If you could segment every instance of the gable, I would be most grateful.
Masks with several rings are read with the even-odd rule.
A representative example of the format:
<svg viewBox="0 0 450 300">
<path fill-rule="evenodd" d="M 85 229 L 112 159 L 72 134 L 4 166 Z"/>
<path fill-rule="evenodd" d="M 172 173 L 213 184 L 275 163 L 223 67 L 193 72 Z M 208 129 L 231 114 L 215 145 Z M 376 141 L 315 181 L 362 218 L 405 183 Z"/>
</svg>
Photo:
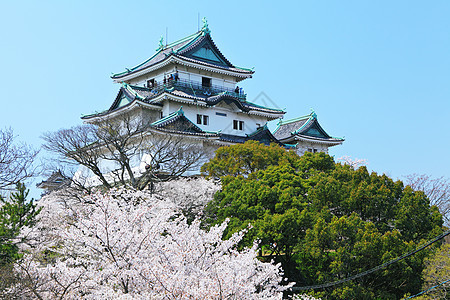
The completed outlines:
<svg viewBox="0 0 450 300">
<path fill-rule="evenodd" d="M 128 104 L 132 101 L 126 97 L 125 94 L 122 94 L 121 98 L 120 98 L 118 103 L 116 107 L 114 108 L 119 108 Z"/>
<path fill-rule="evenodd" d="M 115 110 L 122 107 L 127 105 L 131 103 L 134 99 L 135 98 L 132 98 L 125 92 L 124 91 L 123 87 L 122 87 L 116 97 L 116 98 L 109 109 L 109 111 Z"/>
<path fill-rule="evenodd" d="M 225 101 L 221 101 L 214 105 L 214 107 L 221 108 L 231 112 L 236 112 L 241 110 L 239 108 L 234 101 L 224 100 Z"/>
<path fill-rule="evenodd" d="M 266 145 L 270 145 L 272 143 L 277 143 L 275 144 L 281 145 L 281 144 L 271 133 L 267 127 L 268 126 L 264 126 L 264 127 L 259 129 L 255 132 L 248 136 L 248 139 L 251 140 L 255 140 L 260 142 Z"/>
<path fill-rule="evenodd" d="M 191 56 L 197 59 L 212 62 L 216 64 L 226 65 L 226 63 L 218 56 L 216 52 L 207 45 L 205 45 L 199 49 L 191 54 Z"/>
<path fill-rule="evenodd" d="M 316 119 L 315 119 L 313 123 L 307 128 L 303 131 L 302 130 L 301 134 L 313 137 L 322 138 L 326 139 L 331 137 L 321 128 L 321 127 L 318 123 Z"/>
<path fill-rule="evenodd" d="M 180 117 L 182 118 L 179 118 L 175 121 L 161 127 L 168 130 L 184 132 L 197 133 L 202 133 L 203 131 L 185 117 Z"/>
<path fill-rule="evenodd" d="M 191 49 L 186 51 L 187 52 L 181 51 L 180 55 L 197 60 L 225 67 L 233 67 L 229 61 L 222 55 L 210 38 L 207 34 L 200 43 L 196 45 Z"/>
</svg>

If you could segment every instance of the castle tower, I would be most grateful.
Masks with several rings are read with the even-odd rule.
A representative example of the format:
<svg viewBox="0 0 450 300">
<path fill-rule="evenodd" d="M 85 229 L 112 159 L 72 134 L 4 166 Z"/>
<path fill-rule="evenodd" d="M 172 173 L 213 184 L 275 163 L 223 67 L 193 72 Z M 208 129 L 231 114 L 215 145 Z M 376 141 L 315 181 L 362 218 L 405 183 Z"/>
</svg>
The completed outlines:
<svg viewBox="0 0 450 300">
<path fill-rule="evenodd" d="M 253 70 L 235 66 L 224 56 L 213 41 L 207 22 L 203 19 L 204 24 L 200 31 L 167 45 L 161 39 L 155 53 L 145 61 L 123 72 L 112 75 L 112 80 L 121 85 L 118 94 L 109 109 L 103 112 L 81 117 L 86 123 L 94 123 L 107 119 L 112 119 L 125 113 L 131 113 L 145 122 L 153 133 L 185 135 L 208 148 L 244 142 L 248 140 L 257 140 L 265 144 L 275 143 L 290 148 L 295 148 L 300 155 L 307 151 L 316 152 L 328 152 L 328 147 L 341 144 L 345 140 L 329 136 L 319 124 L 315 112 L 308 116 L 286 121 L 281 121 L 286 111 L 275 108 L 266 107 L 247 101 L 247 96 L 239 85 L 241 81 L 252 77 Z M 273 136 L 267 126 L 267 121 L 281 119 Z"/>
</svg>

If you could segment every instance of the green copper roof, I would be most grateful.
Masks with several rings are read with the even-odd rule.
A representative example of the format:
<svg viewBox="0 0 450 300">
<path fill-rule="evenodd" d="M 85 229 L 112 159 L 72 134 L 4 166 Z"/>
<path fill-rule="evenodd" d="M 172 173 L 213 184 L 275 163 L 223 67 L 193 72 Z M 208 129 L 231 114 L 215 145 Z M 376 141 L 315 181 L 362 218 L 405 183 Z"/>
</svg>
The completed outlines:
<svg viewBox="0 0 450 300">
<path fill-rule="evenodd" d="M 285 110 L 283 109 L 272 108 L 256 104 L 252 102 L 248 101 L 244 100 L 246 101 L 243 101 L 243 102 L 248 104 L 252 106 L 264 109 L 268 109 L 277 111 L 281 112 L 285 112 Z"/>
<path fill-rule="evenodd" d="M 317 118 L 317 114 L 313 111 L 311 114 L 299 117 L 293 119 L 283 120 L 280 119 L 277 125 L 279 125 L 278 126 L 287 124 L 307 119 L 312 118 L 312 119 Z"/>
<path fill-rule="evenodd" d="M 176 51 L 178 51 L 186 47 L 194 42 L 198 38 L 202 36 L 202 32 L 200 31 L 181 39 L 180 39 L 165 46 L 163 46 L 163 40 L 162 36 L 159 42 L 159 46 L 156 50 L 157 52 L 155 53 L 149 58 L 143 62 L 131 68 L 126 68 L 126 71 L 121 72 L 117 73 L 113 73 L 112 77 L 123 75 L 132 72 L 141 67 L 156 57 L 157 55 L 166 50 L 174 47 L 184 42 L 191 40 L 191 41 Z"/>
<path fill-rule="evenodd" d="M 255 72 L 254 71 L 255 68 L 254 67 L 250 68 L 246 68 L 237 66 L 235 66 L 235 68 L 247 71 Z"/>
<path fill-rule="evenodd" d="M 182 109 L 182 105 L 178 110 L 161 119 L 156 121 L 151 124 L 153 126 L 155 126 L 159 124 L 163 123 L 168 120 L 174 117 L 178 116 L 182 116 L 184 115 L 184 111 Z"/>
<path fill-rule="evenodd" d="M 137 98 L 141 100 L 142 100 L 146 99 L 140 95 L 127 84 L 128 83 L 122 82 L 122 87 L 123 87 L 129 92 Z"/>
<path fill-rule="evenodd" d="M 118 80 L 122 77 L 127 77 L 128 74 L 135 73 L 166 60 L 169 57 L 173 55 L 179 58 L 193 61 L 199 64 L 209 65 L 239 73 L 249 75 L 254 72 L 254 70 L 240 67 L 235 67 L 221 52 L 215 44 L 211 37 L 209 28 L 206 19 L 203 19 L 204 24 L 202 28 L 197 32 L 188 36 L 166 45 L 165 46 L 163 36 L 159 41 L 158 47 L 153 55 L 141 63 L 131 68 L 126 68 L 126 71 L 116 73 L 112 73 L 112 78 Z"/>
<path fill-rule="evenodd" d="M 263 130 L 267 130 L 268 128 L 267 122 L 264 126 L 257 128 L 258 129 L 253 132 L 249 134 L 245 134 L 249 137 L 251 137 L 255 135 L 261 131 Z"/>
<path fill-rule="evenodd" d="M 178 40 L 169 44 L 165 47 L 163 48 L 166 49 L 171 48 L 179 44 L 189 40 L 192 39 L 190 42 L 179 49 L 177 51 L 181 50 L 188 46 L 189 45 L 199 37 L 201 36 L 201 31 L 200 31 Z"/>
</svg>

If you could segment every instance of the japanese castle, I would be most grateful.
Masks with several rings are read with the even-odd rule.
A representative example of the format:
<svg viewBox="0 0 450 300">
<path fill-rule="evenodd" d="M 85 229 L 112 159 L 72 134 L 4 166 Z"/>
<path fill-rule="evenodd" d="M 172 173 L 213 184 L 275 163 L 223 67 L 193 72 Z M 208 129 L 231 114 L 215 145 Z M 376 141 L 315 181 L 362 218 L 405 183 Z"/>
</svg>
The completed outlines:
<svg viewBox="0 0 450 300">
<path fill-rule="evenodd" d="M 286 112 L 280 109 L 262 106 L 248 101 L 246 96 L 238 86 L 241 81 L 252 77 L 253 70 L 234 66 L 221 52 L 212 39 L 206 20 L 204 18 L 202 28 L 198 32 L 170 44 L 164 45 L 162 37 L 156 52 L 150 58 L 136 66 L 123 72 L 112 75 L 113 81 L 120 84 L 119 92 L 109 109 L 103 112 L 81 117 L 86 123 L 93 123 L 118 116 L 124 113 L 132 113 L 141 118 L 147 123 L 150 133 L 185 136 L 187 141 L 201 144 L 205 150 L 214 150 L 221 146 L 242 143 L 248 140 L 255 140 L 265 144 L 276 143 L 287 148 L 295 149 L 301 156 L 305 151 L 316 152 L 328 152 L 329 147 L 342 144 L 345 139 L 330 137 L 320 125 L 314 112 L 306 116 L 290 120 L 281 120 Z M 277 129 L 272 134 L 266 123 L 279 118 Z"/>
</svg>

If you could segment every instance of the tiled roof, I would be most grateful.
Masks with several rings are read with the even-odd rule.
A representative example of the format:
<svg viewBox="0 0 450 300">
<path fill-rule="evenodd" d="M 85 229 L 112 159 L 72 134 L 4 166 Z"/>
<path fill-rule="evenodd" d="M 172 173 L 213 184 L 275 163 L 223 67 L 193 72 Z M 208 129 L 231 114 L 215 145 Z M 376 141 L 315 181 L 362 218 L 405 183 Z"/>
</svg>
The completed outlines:
<svg viewBox="0 0 450 300">
<path fill-rule="evenodd" d="M 266 145 L 270 145 L 271 143 L 275 143 L 279 145 L 284 145 L 278 141 L 271 133 L 267 126 L 266 125 L 264 126 L 259 128 L 254 132 L 250 134 L 245 136 L 241 136 L 226 134 L 220 134 L 220 140 L 228 142 L 237 143 L 243 143 L 249 140 L 253 140 L 258 141 Z"/>
<path fill-rule="evenodd" d="M 291 120 L 283 121 L 279 121 L 277 129 L 275 130 L 273 134 L 275 138 L 280 139 L 284 139 L 289 137 L 293 134 L 292 133 L 301 128 L 309 121 L 310 117 L 309 115 Z"/>
<path fill-rule="evenodd" d="M 171 56 L 174 56 L 187 61 L 196 63 L 211 67 L 224 69 L 230 71 L 247 74 L 255 73 L 251 70 L 236 67 L 229 62 L 216 46 L 209 33 L 201 30 L 189 36 L 166 46 L 160 46 L 155 54 L 142 63 L 121 73 L 113 74 L 111 78 L 116 79 L 120 79 L 120 78 L 147 68 L 163 61 Z M 219 58 L 222 63 L 206 60 L 192 55 L 197 49 L 206 45 L 214 51 L 214 52 Z"/>
<path fill-rule="evenodd" d="M 264 107 L 255 104 L 247 101 L 243 101 L 233 96 L 232 96 L 225 93 L 218 95 L 209 97 L 203 100 L 209 105 L 212 106 L 217 104 L 222 101 L 224 101 L 227 103 L 235 103 L 238 107 L 240 109 L 243 111 L 247 112 L 251 110 L 252 110 L 269 113 L 275 113 L 282 114 L 286 113 L 283 110 Z"/>
<path fill-rule="evenodd" d="M 163 93 L 170 94 L 175 96 L 184 98 L 202 103 L 208 106 L 213 106 L 223 101 L 228 104 L 234 103 L 238 108 L 244 112 L 257 112 L 276 116 L 272 117 L 275 118 L 286 113 L 283 110 L 265 107 L 240 99 L 225 92 L 211 96 L 207 96 L 201 93 L 196 93 L 195 95 L 187 90 L 174 89 L 174 87 L 166 88 L 164 86 L 160 86 L 156 89 L 150 89 L 143 87 L 139 87 L 123 83 L 114 101 L 108 110 L 103 112 L 85 116 L 82 118 L 105 115 L 119 109 L 130 105 L 136 100 L 146 103 L 158 106 L 161 106 L 162 98 L 155 98 Z"/>
<path fill-rule="evenodd" d="M 166 117 L 151 124 L 150 126 L 154 128 L 163 129 L 175 133 L 189 134 L 213 136 L 218 136 L 221 141 L 236 143 L 244 143 L 245 141 L 252 140 L 258 141 L 264 144 L 268 145 L 272 143 L 276 143 L 283 146 L 271 133 L 267 126 L 267 125 L 259 128 L 254 132 L 248 135 L 244 136 L 233 135 L 229 134 L 215 133 L 206 132 L 201 129 L 187 118 L 185 116 L 181 106 L 180 109 Z"/>
<path fill-rule="evenodd" d="M 172 132 L 184 133 L 195 134 L 209 134 L 204 131 L 192 122 L 187 118 L 185 116 L 181 106 L 180 109 L 164 118 L 154 122 L 149 126 L 160 129 L 168 130 Z"/>
<path fill-rule="evenodd" d="M 314 111 L 309 115 L 290 120 L 280 121 L 277 128 L 274 133 L 274 137 L 281 141 L 286 142 L 295 139 L 296 136 L 303 138 L 310 138 L 315 140 L 319 140 L 333 142 L 341 142 L 344 140 L 340 138 L 334 138 L 327 134 L 323 128 L 319 124 L 316 113 Z"/>
<path fill-rule="evenodd" d="M 188 57 L 181 55 L 177 55 L 175 56 L 180 57 L 185 60 L 188 61 L 200 64 L 207 66 L 213 67 L 217 68 L 217 67 L 231 71 L 248 74 L 249 72 L 250 74 L 254 73 L 254 71 L 247 69 L 235 67 L 234 66 L 228 67 L 223 66 L 211 63 Z"/>
<path fill-rule="evenodd" d="M 222 141 L 236 143 L 244 143 L 246 140 L 247 142 L 247 137 L 243 136 L 232 135 L 228 134 L 220 134 L 220 140 Z"/>
<path fill-rule="evenodd" d="M 265 126 L 259 128 L 254 132 L 253 133 L 248 135 L 247 138 L 249 140 L 255 140 L 260 142 L 266 145 L 270 145 L 271 143 L 275 143 L 279 145 L 284 145 L 278 141 L 273 135 L 268 128 L 266 124 Z"/>
<path fill-rule="evenodd" d="M 167 57 L 174 51 L 176 51 L 181 48 L 192 42 L 202 36 L 200 31 L 187 37 L 183 39 L 177 41 L 166 46 L 161 48 L 161 47 L 157 49 L 157 52 L 145 61 L 134 67 L 126 70 L 126 71 L 119 73 L 113 75 L 112 78 L 118 78 L 148 67 L 162 61 Z"/>
<path fill-rule="evenodd" d="M 59 170 L 55 172 L 48 178 L 49 179 L 39 182 L 41 183 L 36 184 L 36 187 L 43 189 L 56 189 L 61 187 L 70 185 L 71 181 L 68 177 L 67 179 Z"/>
</svg>

